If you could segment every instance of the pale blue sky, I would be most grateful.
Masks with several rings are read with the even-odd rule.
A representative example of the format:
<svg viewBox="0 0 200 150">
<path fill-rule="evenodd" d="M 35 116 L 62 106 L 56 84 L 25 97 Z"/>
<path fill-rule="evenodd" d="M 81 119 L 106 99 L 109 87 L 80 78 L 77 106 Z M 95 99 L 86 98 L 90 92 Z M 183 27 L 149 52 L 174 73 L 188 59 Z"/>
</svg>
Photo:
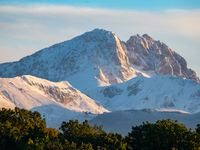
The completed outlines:
<svg viewBox="0 0 200 150">
<path fill-rule="evenodd" d="M 16 61 L 23 57 L 31 54 L 41 49 L 66 40 L 70 39 L 87 31 L 91 31 L 95 28 L 101 28 L 112 31 L 122 40 L 125 41 L 132 35 L 146 33 L 156 40 L 161 40 L 174 50 L 184 57 L 188 63 L 188 67 L 194 69 L 199 77 L 200 77 L 200 28 L 200 0 L 129 0 L 72 0 L 55 0 L 0 0 L 0 63 L 12 61 Z"/>
</svg>

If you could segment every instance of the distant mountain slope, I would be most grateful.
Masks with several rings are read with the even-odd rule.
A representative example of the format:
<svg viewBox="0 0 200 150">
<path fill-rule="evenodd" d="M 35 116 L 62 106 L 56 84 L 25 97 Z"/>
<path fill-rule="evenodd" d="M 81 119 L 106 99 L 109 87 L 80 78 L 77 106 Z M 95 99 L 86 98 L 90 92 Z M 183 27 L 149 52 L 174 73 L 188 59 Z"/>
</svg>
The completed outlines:
<svg viewBox="0 0 200 150">
<path fill-rule="evenodd" d="M 188 79 L 184 79 L 181 77 L 175 77 L 171 75 L 160 75 L 153 77 L 149 78 L 143 77 L 137 77 L 130 80 L 124 83 L 111 85 L 111 86 L 95 88 L 86 90 L 85 94 L 92 98 L 92 99 L 97 100 L 107 109 L 111 111 L 117 110 L 138 109 L 142 109 L 146 108 L 157 109 L 161 108 L 174 109 L 186 111 L 192 113 L 200 112 L 200 83 L 193 80 Z"/>
<path fill-rule="evenodd" d="M 185 59 L 162 42 L 156 41 L 146 34 L 142 36 L 140 35 L 131 36 L 127 43 L 123 42 L 112 32 L 101 29 L 96 29 L 90 32 L 87 32 L 68 41 L 63 42 L 41 50 L 32 55 L 25 57 L 18 61 L 9 63 L 0 64 L 0 77 L 12 77 L 24 75 L 31 75 L 50 80 L 51 81 L 68 81 L 76 88 L 82 91 L 88 88 L 109 85 L 115 83 L 121 83 L 137 76 L 143 76 L 150 77 L 158 75 L 167 75 L 169 74 L 179 76 L 184 76 L 185 78 L 192 79 L 200 83 L 200 81 L 193 70 L 187 68 L 187 63 Z"/>
<path fill-rule="evenodd" d="M 85 119 L 90 120 L 95 117 L 97 116 L 97 114 L 85 113 L 74 111 L 67 109 L 66 108 L 59 105 L 51 104 L 48 105 L 44 105 L 32 108 L 31 111 L 36 111 L 40 112 L 41 115 L 44 116 L 45 119 L 47 124 L 47 127 L 51 127 L 59 129 L 63 121 L 68 122 L 69 120 L 73 120 L 78 119 L 81 124 Z"/>
<path fill-rule="evenodd" d="M 162 112 L 149 109 L 144 109 L 142 110 L 132 110 L 116 111 L 109 113 L 105 113 L 97 116 L 89 121 L 89 123 L 92 127 L 95 124 L 99 126 L 99 125 L 103 125 L 103 129 L 107 132 L 111 132 L 112 131 L 115 133 L 119 133 L 123 135 L 124 136 L 128 134 L 128 132 L 132 132 L 132 126 L 137 126 L 142 125 L 142 123 L 147 121 L 151 123 L 155 123 L 157 120 L 168 119 L 177 120 L 181 124 L 185 124 L 188 130 L 191 126 L 192 130 L 195 130 L 197 124 L 200 123 L 199 119 L 200 117 L 200 113 L 192 114 L 183 113 L 178 111 L 176 112 Z"/>
<path fill-rule="evenodd" d="M 8 109 L 11 108 L 9 109 L 14 109 L 16 106 L 10 99 L 8 96 L 8 94 L 4 91 L 0 91 L 0 108 L 3 107 Z"/>
<path fill-rule="evenodd" d="M 55 82 L 51 82 L 47 80 L 28 75 L 24 75 L 24 76 L 12 78 L 0 78 L 0 102 L 1 106 L 0 107 L 8 107 L 9 104 L 12 108 L 16 106 L 21 108 L 30 109 L 41 106 L 48 105 L 53 105 L 78 112 L 90 112 L 96 114 L 102 113 L 105 112 L 109 112 L 104 108 L 103 108 L 99 102 L 95 101 L 83 94 L 78 90 L 74 88 L 66 81 L 61 82 L 57 83 Z"/>
</svg>

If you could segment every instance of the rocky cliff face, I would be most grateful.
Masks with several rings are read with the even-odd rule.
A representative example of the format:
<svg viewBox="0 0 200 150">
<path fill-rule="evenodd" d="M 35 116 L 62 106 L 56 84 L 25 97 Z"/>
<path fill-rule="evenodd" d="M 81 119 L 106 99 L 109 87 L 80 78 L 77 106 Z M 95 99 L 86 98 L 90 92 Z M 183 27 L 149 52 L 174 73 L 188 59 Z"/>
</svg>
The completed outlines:
<svg viewBox="0 0 200 150">
<path fill-rule="evenodd" d="M 187 68 L 187 61 L 177 53 L 168 47 L 167 45 L 160 41 L 156 41 L 146 34 L 142 36 L 140 35 L 131 36 L 127 43 L 123 42 L 112 32 L 100 29 L 96 29 L 94 30 L 83 34 L 68 41 L 63 42 L 41 50 L 30 56 L 25 57 L 16 62 L 0 64 L 0 77 L 14 77 L 28 74 L 53 81 L 60 81 L 67 80 L 74 86 L 77 88 L 82 87 L 83 82 L 86 88 L 91 87 L 92 83 L 95 86 L 101 85 L 99 86 L 109 85 L 115 83 L 121 83 L 137 76 L 143 76 L 150 77 L 158 75 L 171 75 L 180 76 L 200 82 L 200 81 L 193 70 Z M 89 80 L 91 80 L 91 84 L 88 84 Z"/>
<path fill-rule="evenodd" d="M 192 79 L 196 81 L 200 82 L 199 78 L 196 75 L 195 71 L 192 70 L 187 68 L 187 64 L 186 60 L 177 53 L 174 51 L 164 43 L 160 41 L 156 41 L 146 34 L 142 35 L 144 36 L 139 35 L 131 36 L 129 40 L 128 40 L 126 44 L 128 52 L 129 60 L 133 65 L 139 66 L 145 71 L 153 71 L 155 76 L 156 75 L 170 75 L 181 76 L 181 75 L 188 79 Z"/>
</svg>

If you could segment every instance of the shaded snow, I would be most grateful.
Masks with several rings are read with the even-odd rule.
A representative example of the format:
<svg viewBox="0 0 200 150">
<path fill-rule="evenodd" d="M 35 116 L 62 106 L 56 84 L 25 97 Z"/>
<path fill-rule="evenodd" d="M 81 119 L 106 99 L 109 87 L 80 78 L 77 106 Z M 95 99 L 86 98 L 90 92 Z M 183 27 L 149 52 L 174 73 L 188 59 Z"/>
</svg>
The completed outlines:
<svg viewBox="0 0 200 150">
<path fill-rule="evenodd" d="M 159 75 L 161 76 L 150 77 L 152 78 L 141 77 L 137 77 L 130 80 L 124 83 L 119 84 L 115 84 L 110 86 L 91 89 L 86 90 L 85 93 L 91 97 L 92 99 L 97 100 L 107 109 L 111 111 L 119 110 L 136 109 L 142 109 L 146 108 L 157 109 L 163 109 L 180 110 L 192 113 L 200 112 L 200 83 L 193 80 L 185 79 L 181 77 L 175 77 L 171 75 L 164 75 L 166 76 Z"/>
<path fill-rule="evenodd" d="M 18 107 L 40 112 L 42 116 L 44 115 L 47 122 L 48 127 L 52 126 L 53 127 L 59 128 L 63 120 L 64 121 L 68 122 L 70 118 L 71 120 L 77 119 L 81 122 L 88 118 L 88 120 L 99 114 L 105 112 L 109 112 L 104 108 L 103 108 L 99 102 L 93 100 L 70 85 L 67 81 L 59 82 L 53 82 L 43 79 L 28 75 L 24 75 L 24 76 L 12 78 L 0 78 L 0 107 L 11 108 Z"/>
<path fill-rule="evenodd" d="M 177 120 L 181 124 L 185 124 L 188 129 L 191 127 L 194 131 L 195 129 L 197 124 L 199 123 L 200 113 L 192 114 L 188 114 L 181 111 L 173 112 L 163 111 L 165 112 L 149 109 L 145 109 L 141 110 L 132 110 L 116 111 L 109 113 L 105 113 L 97 116 L 89 121 L 89 123 L 92 127 L 95 124 L 99 125 L 97 126 L 103 125 L 103 129 L 107 132 L 111 132 L 112 131 L 115 133 L 119 133 L 123 135 L 124 136 L 128 134 L 128 132 L 132 132 L 132 126 L 137 126 L 142 125 L 142 123 L 147 121 L 150 123 L 156 123 L 157 120 L 168 119 Z"/>
</svg>

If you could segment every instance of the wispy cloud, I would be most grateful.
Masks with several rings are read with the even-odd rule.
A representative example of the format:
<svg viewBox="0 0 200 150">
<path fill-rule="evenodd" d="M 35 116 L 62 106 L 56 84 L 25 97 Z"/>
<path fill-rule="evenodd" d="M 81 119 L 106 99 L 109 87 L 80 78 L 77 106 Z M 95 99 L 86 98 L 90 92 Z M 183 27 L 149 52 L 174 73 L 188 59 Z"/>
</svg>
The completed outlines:
<svg viewBox="0 0 200 150">
<path fill-rule="evenodd" d="M 123 32 L 130 36 L 130 34 L 143 33 L 166 35 L 180 35 L 194 37 L 200 37 L 200 30 L 199 26 L 200 22 L 200 10 L 169 10 L 159 13 L 131 11 L 110 10 L 102 9 L 83 8 L 66 6 L 55 6 L 51 5 L 47 6 L 37 6 L 29 7 L 0 6 L 0 10 L 1 16 L 0 18 L 1 34 L 15 38 L 21 38 L 33 40 L 54 40 L 54 38 L 59 41 L 58 37 L 67 38 L 71 38 L 70 36 L 74 34 L 68 31 L 75 31 L 75 33 L 81 33 L 92 29 L 97 27 L 104 28 L 111 30 L 118 33 Z M 49 38 L 49 34 L 54 36 Z M 122 38 L 124 38 L 125 34 L 122 34 Z M 63 33 L 69 34 L 65 36 Z"/>
<path fill-rule="evenodd" d="M 133 34 L 142 34 L 147 33 L 157 40 L 159 39 L 164 41 L 164 42 L 177 39 L 188 39 L 196 43 L 194 49 L 198 46 L 200 46 L 199 42 L 200 36 L 200 10 L 164 10 L 161 12 L 151 12 L 131 11 L 119 10 L 101 9 L 97 9 L 82 7 L 61 6 L 49 5 L 36 5 L 32 6 L 29 5 L 25 6 L 0 6 L 0 30 L 1 56 L 1 60 L 8 60 L 5 55 L 4 57 L 6 44 L 5 39 L 12 39 L 13 43 L 15 39 L 18 45 L 23 42 L 29 41 L 34 43 L 38 42 L 38 45 L 34 46 L 36 52 L 40 48 L 48 46 L 55 43 L 70 39 L 87 31 L 93 30 L 95 28 L 103 28 L 115 32 L 119 37 L 121 39 L 125 41 Z M 21 47 L 25 50 L 24 46 Z M 49 45 L 41 44 L 44 43 Z"/>
</svg>

